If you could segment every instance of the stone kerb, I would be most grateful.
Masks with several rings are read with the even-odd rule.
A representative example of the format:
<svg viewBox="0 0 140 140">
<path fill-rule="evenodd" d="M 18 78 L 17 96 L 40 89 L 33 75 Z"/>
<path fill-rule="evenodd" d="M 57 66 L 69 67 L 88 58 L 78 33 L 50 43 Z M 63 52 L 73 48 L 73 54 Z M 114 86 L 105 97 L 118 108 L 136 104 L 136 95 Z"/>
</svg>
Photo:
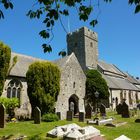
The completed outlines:
<svg viewBox="0 0 140 140">
<path fill-rule="evenodd" d="M 4 128 L 5 126 L 5 106 L 2 104 L 0 104 L 0 128 Z"/>
<path fill-rule="evenodd" d="M 41 112 L 39 108 L 37 106 L 34 110 L 34 123 L 36 124 L 40 124 L 41 122 Z"/>
</svg>

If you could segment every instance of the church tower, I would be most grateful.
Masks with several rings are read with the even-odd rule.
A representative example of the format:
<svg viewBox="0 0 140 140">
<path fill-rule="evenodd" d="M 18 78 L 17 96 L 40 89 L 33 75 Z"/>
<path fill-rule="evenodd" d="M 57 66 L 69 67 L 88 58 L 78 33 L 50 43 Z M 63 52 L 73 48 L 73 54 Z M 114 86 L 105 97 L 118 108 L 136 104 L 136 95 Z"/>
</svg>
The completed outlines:
<svg viewBox="0 0 140 140">
<path fill-rule="evenodd" d="M 98 56 L 98 41 L 97 34 L 91 30 L 86 27 L 83 27 L 79 29 L 74 32 L 68 34 L 67 37 L 67 43 L 68 55 L 69 55 L 73 52 L 74 52 L 81 66 L 84 71 L 88 68 L 92 68 L 96 69 L 97 68 Z"/>
</svg>

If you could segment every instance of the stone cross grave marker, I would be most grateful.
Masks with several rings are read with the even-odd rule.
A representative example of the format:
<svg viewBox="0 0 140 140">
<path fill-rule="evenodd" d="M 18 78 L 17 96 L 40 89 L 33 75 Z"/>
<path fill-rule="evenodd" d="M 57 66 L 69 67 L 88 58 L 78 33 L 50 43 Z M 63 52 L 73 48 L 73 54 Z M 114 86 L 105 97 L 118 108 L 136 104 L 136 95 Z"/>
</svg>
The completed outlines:
<svg viewBox="0 0 140 140">
<path fill-rule="evenodd" d="M 101 104 L 100 107 L 100 113 L 102 117 L 105 117 L 106 115 L 106 108 L 104 104 Z"/>
<path fill-rule="evenodd" d="M 84 122 L 85 118 L 85 113 L 83 112 L 79 112 L 79 122 Z"/>
<path fill-rule="evenodd" d="M 72 121 L 73 119 L 73 111 L 67 111 L 67 115 L 66 118 L 67 116 L 67 121 Z"/>
<path fill-rule="evenodd" d="M 34 112 L 34 123 L 36 124 L 40 124 L 41 122 L 41 112 L 39 108 L 37 107 L 35 107 Z"/>
<path fill-rule="evenodd" d="M 4 128 L 5 126 L 5 108 L 3 104 L 0 104 L 0 128 Z"/>
<path fill-rule="evenodd" d="M 85 118 L 90 119 L 91 119 L 92 115 L 92 108 L 90 104 L 88 104 L 85 108 L 86 115 L 85 113 Z"/>
</svg>

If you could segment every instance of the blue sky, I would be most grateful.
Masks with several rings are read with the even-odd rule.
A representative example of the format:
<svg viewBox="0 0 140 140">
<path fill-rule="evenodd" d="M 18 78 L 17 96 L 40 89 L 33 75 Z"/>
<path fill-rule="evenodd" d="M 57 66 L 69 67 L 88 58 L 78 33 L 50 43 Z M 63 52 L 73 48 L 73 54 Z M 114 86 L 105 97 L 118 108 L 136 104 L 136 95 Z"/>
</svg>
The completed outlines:
<svg viewBox="0 0 140 140">
<path fill-rule="evenodd" d="M 140 76 L 140 14 L 134 14 L 134 6 L 128 5 L 128 0 L 113 0 L 112 4 L 107 4 L 102 2 L 100 5 L 101 12 L 98 18 L 99 24 L 94 28 L 90 27 L 88 23 L 80 22 L 77 17 L 77 15 L 73 9 L 71 11 L 71 15 L 67 18 L 63 19 L 63 23 L 68 30 L 68 20 L 69 22 L 71 32 L 83 26 L 86 26 L 94 31 L 98 33 L 98 38 L 99 44 L 98 43 L 99 52 L 99 59 L 103 60 L 109 63 L 115 64 L 117 66 L 122 70 L 129 73 L 134 76 Z M 58 21 L 54 29 L 54 34 L 55 36 L 51 44 L 53 47 L 53 52 L 49 54 L 44 54 L 42 49 L 40 45 L 46 41 L 41 39 L 38 34 L 40 30 L 44 29 L 44 25 L 40 21 L 36 20 L 30 20 L 26 15 L 27 11 L 31 8 L 34 2 L 33 0 L 24 0 L 19 1 L 14 0 L 14 10 L 10 10 L 6 11 L 4 9 L 5 19 L 0 21 L 0 41 L 2 41 L 10 47 L 11 47 L 12 51 L 41 58 L 48 60 L 53 60 L 59 58 L 58 53 L 60 50 L 65 49 L 66 51 L 66 34 Z M 92 14 L 90 18 L 97 16 L 98 10 L 95 6 L 95 13 Z"/>
</svg>

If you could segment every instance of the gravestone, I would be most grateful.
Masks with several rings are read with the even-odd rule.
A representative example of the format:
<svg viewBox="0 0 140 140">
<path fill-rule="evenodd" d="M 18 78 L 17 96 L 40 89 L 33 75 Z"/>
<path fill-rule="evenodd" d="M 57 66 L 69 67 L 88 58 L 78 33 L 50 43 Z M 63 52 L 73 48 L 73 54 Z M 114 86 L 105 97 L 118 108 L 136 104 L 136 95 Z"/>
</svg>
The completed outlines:
<svg viewBox="0 0 140 140">
<path fill-rule="evenodd" d="M 100 107 L 100 115 L 103 117 L 107 116 L 106 115 L 106 108 L 104 104 L 101 104 Z"/>
<path fill-rule="evenodd" d="M 122 117 L 125 118 L 129 118 L 130 117 L 129 113 L 129 109 L 127 103 L 126 105 L 125 100 L 122 104 Z"/>
<path fill-rule="evenodd" d="M 90 119 L 91 119 L 92 115 L 92 108 L 90 104 L 88 104 L 85 108 L 86 115 L 85 113 L 85 118 Z"/>
<path fill-rule="evenodd" d="M 39 108 L 37 107 L 35 107 L 34 112 L 34 123 L 36 124 L 40 124 L 41 122 L 41 112 Z"/>
<path fill-rule="evenodd" d="M 85 113 L 83 112 L 79 112 L 79 122 L 84 122 L 85 118 Z"/>
<path fill-rule="evenodd" d="M 122 104 L 118 104 L 116 107 L 117 114 L 122 114 Z"/>
<path fill-rule="evenodd" d="M 0 104 L 0 128 L 4 128 L 5 126 L 5 108 L 3 104 Z"/>
<path fill-rule="evenodd" d="M 72 121 L 73 119 L 73 111 L 67 111 L 67 115 L 66 118 L 67 116 L 67 121 Z"/>
<path fill-rule="evenodd" d="M 58 115 L 59 120 L 61 120 L 61 112 L 56 112 L 57 117 Z"/>
</svg>

